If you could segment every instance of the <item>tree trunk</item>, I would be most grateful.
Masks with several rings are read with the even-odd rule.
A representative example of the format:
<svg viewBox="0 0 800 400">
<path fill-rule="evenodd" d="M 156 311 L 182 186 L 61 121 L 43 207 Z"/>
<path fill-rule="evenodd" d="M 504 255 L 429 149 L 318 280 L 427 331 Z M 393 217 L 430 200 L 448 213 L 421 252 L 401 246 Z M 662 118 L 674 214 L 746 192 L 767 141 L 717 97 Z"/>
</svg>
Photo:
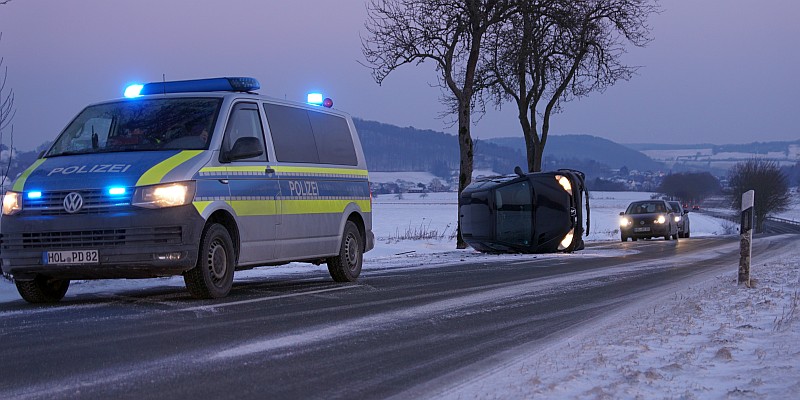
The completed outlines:
<svg viewBox="0 0 800 400">
<path fill-rule="evenodd" d="M 458 134 L 460 153 L 460 161 L 459 184 L 458 192 L 459 196 L 463 191 L 471 182 L 471 177 L 473 170 L 473 143 L 470 133 L 470 100 L 459 101 L 458 112 Z M 457 214 L 457 249 L 464 249 L 468 247 L 467 243 L 462 239 L 461 230 L 460 218 Z M 459 209 L 456 213 L 460 213 Z"/>
</svg>

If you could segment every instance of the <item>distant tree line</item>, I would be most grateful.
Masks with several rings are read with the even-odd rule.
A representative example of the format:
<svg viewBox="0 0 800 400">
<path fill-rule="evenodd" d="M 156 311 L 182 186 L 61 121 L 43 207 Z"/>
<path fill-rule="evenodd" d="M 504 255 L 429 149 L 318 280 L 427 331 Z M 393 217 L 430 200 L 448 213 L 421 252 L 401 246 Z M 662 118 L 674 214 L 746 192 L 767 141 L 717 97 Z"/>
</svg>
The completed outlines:
<svg viewBox="0 0 800 400">
<path fill-rule="evenodd" d="M 676 173 L 665 176 L 662 181 L 658 191 L 667 195 L 677 200 L 690 203 L 698 203 L 711 195 L 720 193 L 722 189 L 719 180 L 708 172 L 697 173 L 689 172 L 684 173 Z"/>
</svg>

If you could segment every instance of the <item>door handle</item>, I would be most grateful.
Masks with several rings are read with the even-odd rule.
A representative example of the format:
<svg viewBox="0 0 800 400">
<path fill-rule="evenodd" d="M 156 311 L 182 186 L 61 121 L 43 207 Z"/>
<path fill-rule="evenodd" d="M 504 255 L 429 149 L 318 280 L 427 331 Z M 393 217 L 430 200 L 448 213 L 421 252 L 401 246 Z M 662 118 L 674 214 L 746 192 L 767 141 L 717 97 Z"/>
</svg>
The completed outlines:
<svg viewBox="0 0 800 400">
<path fill-rule="evenodd" d="M 270 174 L 276 173 L 274 169 L 270 167 L 266 167 L 265 172 L 265 173 Z"/>
</svg>

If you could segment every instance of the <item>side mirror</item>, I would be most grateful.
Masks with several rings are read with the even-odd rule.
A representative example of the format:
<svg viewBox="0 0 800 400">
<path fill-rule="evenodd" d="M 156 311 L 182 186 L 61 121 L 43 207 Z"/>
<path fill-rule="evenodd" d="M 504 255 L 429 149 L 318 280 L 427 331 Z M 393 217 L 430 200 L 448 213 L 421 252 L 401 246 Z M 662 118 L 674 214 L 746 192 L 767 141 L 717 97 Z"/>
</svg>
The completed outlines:
<svg viewBox="0 0 800 400">
<path fill-rule="evenodd" d="M 626 214 L 624 212 L 620 212 L 619 214 L 620 216 L 624 216 Z"/>
<path fill-rule="evenodd" d="M 684 210 L 683 214 L 685 215 L 689 213 L 689 210 Z"/>
<path fill-rule="evenodd" d="M 259 156 L 263 154 L 263 150 L 261 142 L 257 137 L 241 137 L 235 141 L 232 149 L 227 153 L 226 158 L 229 161 L 251 158 Z"/>
</svg>

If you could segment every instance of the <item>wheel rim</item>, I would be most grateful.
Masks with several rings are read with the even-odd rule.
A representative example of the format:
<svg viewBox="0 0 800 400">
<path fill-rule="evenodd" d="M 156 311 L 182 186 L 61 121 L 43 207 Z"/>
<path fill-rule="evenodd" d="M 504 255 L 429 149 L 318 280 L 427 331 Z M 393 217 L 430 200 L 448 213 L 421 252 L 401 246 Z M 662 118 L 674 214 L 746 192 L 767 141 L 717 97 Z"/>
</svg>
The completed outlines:
<svg viewBox="0 0 800 400">
<path fill-rule="evenodd" d="M 207 263 L 210 277 L 212 282 L 218 287 L 224 279 L 226 274 L 228 265 L 227 258 L 227 253 L 221 240 L 217 239 L 210 244 L 208 253 L 207 254 Z"/>
<path fill-rule="evenodd" d="M 353 234 L 348 234 L 345 241 L 345 255 L 347 266 L 350 271 L 355 271 L 358 266 L 358 260 L 359 248 L 358 242 Z"/>
</svg>

